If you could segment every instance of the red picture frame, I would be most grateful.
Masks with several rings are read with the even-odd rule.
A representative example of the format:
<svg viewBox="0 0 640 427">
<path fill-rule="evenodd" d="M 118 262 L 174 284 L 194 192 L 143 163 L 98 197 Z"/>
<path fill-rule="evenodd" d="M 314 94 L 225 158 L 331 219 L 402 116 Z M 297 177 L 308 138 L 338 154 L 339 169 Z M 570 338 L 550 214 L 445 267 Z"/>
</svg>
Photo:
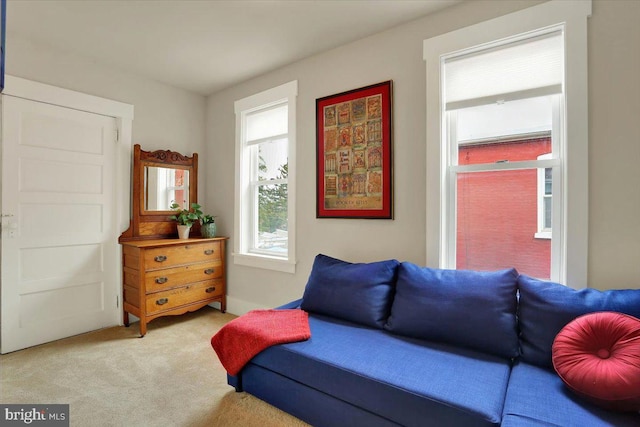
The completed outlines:
<svg viewBox="0 0 640 427">
<path fill-rule="evenodd" d="M 392 80 L 384 82 L 321 98 L 316 99 L 317 190 L 317 218 L 352 218 L 393 219 L 392 194 Z"/>
</svg>

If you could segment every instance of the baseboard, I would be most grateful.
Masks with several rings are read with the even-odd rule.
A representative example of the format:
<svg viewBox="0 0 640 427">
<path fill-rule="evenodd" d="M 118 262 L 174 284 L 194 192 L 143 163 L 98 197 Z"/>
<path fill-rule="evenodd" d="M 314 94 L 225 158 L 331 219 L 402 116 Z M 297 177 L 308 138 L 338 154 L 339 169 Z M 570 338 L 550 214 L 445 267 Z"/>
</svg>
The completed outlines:
<svg viewBox="0 0 640 427">
<path fill-rule="evenodd" d="M 239 316 L 245 314 L 251 310 L 260 309 L 264 309 L 273 308 L 247 301 L 232 297 L 233 296 L 227 296 L 227 312 Z M 213 303 L 209 306 L 219 309 L 219 303 Z"/>
</svg>

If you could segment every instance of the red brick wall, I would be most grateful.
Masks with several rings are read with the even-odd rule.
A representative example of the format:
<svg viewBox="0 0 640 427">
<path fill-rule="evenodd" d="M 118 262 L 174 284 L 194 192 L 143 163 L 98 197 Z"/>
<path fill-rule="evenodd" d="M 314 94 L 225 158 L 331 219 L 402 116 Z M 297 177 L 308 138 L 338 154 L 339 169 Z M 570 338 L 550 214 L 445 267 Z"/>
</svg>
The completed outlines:
<svg viewBox="0 0 640 427">
<path fill-rule="evenodd" d="M 514 267 L 521 273 L 540 278 L 550 278 L 550 239 L 535 239 L 537 229 L 537 170 L 527 170 L 458 174 L 457 203 L 457 269 L 491 270 Z M 522 141 L 493 143 L 463 146 L 459 150 L 459 164 L 493 163 L 503 160 L 515 161 L 536 159 L 539 155 L 551 152 L 550 138 L 540 138 Z"/>
</svg>

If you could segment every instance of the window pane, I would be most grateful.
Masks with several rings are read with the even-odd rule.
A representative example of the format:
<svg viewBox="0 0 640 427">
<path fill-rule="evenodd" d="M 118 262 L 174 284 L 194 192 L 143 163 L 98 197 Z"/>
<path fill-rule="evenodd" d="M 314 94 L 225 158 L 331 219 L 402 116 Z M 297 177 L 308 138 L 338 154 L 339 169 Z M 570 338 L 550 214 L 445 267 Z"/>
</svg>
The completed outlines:
<svg viewBox="0 0 640 427">
<path fill-rule="evenodd" d="M 547 280 L 550 274 L 551 239 L 536 239 L 534 236 L 537 231 L 537 169 L 465 173 L 457 174 L 457 210 L 456 269 L 491 270 L 514 267 L 521 273 Z"/>
<path fill-rule="evenodd" d="M 256 244 L 256 249 L 260 249 L 272 251 L 287 256 L 288 246 L 287 198 L 288 200 L 287 184 L 277 184 L 275 185 L 260 185 L 258 188 L 258 236 Z"/>
<path fill-rule="evenodd" d="M 552 193 L 552 169 L 550 168 L 545 168 L 545 195 L 551 195 Z"/>
<path fill-rule="evenodd" d="M 544 199 L 544 222 L 543 226 L 545 230 L 546 229 L 551 230 L 552 226 L 552 200 L 551 196 L 545 196 Z"/>
<path fill-rule="evenodd" d="M 288 139 L 279 139 L 258 145 L 258 179 L 261 180 L 282 179 L 286 179 L 288 174 Z"/>
<path fill-rule="evenodd" d="M 248 114 L 246 118 L 246 140 L 250 141 L 288 133 L 288 105 L 285 104 L 280 106 Z"/>
<path fill-rule="evenodd" d="M 457 110 L 457 119 L 456 136 L 458 148 L 460 152 L 459 164 L 470 164 L 493 163 L 505 161 L 514 161 L 535 160 L 539 155 L 551 152 L 552 102 L 552 96 L 513 101 L 502 104 L 494 104 Z M 527 144 L 527 150 L 523 150 L 518 144 L 524 140 Z M 532 145 L 536 139 L 537 147 Z M 487 146 L 493 147 L 487 150 Z"/>
</svg>

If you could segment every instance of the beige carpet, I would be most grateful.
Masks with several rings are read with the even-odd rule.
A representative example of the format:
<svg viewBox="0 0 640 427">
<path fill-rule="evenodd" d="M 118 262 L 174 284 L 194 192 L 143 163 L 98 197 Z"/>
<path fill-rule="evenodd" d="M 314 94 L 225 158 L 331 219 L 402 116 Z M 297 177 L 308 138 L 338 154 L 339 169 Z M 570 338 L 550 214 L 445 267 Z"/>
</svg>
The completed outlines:
<svg viewBox="0 0 640 427">
<path fill-rule="evenodd" d="M 237 393 L 226 382 L 226 374 L 210 344 L 210 337 L 235 316 L 206 307 L 196 312 L 177 317 L 171 316 L 157 319 L 148 324 L 148 334 L 140 339 L 136 322 L 129 328 L 115 327 L 89 333 L 0 356 L 0 403 L 57 403 L 70 404 L 70 426 L 194 426 L 291 427 L 307 426 L 303 422 L 246 393 Z"/>
</svg>

